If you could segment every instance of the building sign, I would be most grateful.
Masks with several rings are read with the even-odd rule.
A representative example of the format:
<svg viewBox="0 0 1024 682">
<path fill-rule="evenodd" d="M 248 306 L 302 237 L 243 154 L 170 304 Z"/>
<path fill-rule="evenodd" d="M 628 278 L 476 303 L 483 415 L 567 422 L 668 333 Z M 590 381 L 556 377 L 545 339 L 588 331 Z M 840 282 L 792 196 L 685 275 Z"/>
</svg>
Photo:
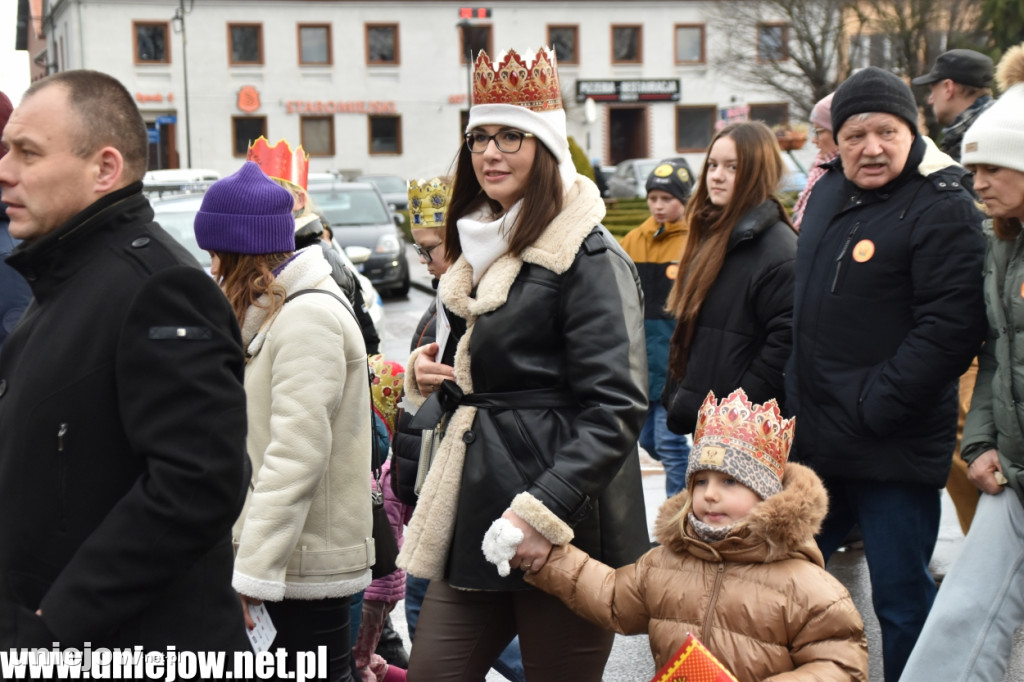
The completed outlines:
<svg viewBox="0 0 1024 682">
<path fill-rule="evenodd" d="M 346 113 L 382 114 L 397 113 L 396 103 L 392 101 L 310 101 L 290 100 L 285 102 L 287 114 L 323 114 Z"/>
<path fill-rule="evenodd" d="M 170 102 L 174 102 L 174 97 L 173 93 L 168 93 L 165 95 L 161 93 L 149 93 L 135 92 L 135 98 L 138 103 L 161 103 L 165 101 Z"/>
<path fill-rule="evenodd" d="M 236 104 L 237 108 L 244 113 L 251 114 L 258 110 L 261 105 L 259 91 L 253 86 L 249 85 L 245 85 L 238 90 Z"/>
<path fill-rule="evenodd" d="M 635 79 L 633 80 L 577 80 L 576 102 L 583 103 L 589 97 L 596 101 L 614 102 L 661 101 L 680 101 L 681 85 L 680 79 Z"/>
</svg>

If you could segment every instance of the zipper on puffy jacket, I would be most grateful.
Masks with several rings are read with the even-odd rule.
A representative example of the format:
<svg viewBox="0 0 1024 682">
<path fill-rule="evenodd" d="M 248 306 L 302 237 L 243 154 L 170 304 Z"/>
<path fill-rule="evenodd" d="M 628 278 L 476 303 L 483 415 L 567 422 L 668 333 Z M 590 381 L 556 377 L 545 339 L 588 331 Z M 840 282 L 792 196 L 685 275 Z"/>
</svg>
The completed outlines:
<svg viewBox="0 0 1024 682">
<path fill-rule="evenodd" d="M 57 468 L 58 500 L 59 523 L 61 530 L 66 530 L 65 500 L 66 492 L 66 482 L 65 445 L 64 441 L 69 429 L 69 424 L 63 421 L 59 426 L 57 433 Z"/>
<path fill-rule="evenodd" d="M 710 623 L 712 615 L 714 612 L 724 574 L 725 567 L 723 563 L 719 563 L 710 601 L 708 607 L 702 628 L 700 639 L 705 646 L 709 646 L 710 636 Z"/>
<path fill-rule="evenodd" d="M 840 275 L 841 274 L 843 262 L 849 250 L 851 244 L 860 226 L 858 221 L 851 229 L 846 238 L 840 251 L 835 259 L 836 265 L 830 293 L 837 293 Z"/>
</svg>

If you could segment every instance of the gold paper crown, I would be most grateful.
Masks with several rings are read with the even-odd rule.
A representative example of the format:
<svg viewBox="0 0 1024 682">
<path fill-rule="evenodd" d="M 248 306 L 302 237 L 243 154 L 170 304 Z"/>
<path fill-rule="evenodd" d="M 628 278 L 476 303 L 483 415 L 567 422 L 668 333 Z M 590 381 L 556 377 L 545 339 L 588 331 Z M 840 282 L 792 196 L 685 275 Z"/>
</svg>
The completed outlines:
<svg viewBox="0 0 1024 682">
<path fill-rule="evenodd" d="M 450 195 L 448 186 L 441 178 L 436 177 L 426 181 L 420 180 L 410 180 L 408 191 L 412 229 L 433 228 L 443 227 Z"/>
<path fill-rule="evenodd" d="M 537 50 L 533 63 L 529 65 L 513 50 L 509 50 L 497 64 L 493 64 L 484 50 L 479 53 L 474 65 L 473 80 L 473 105 L 488 104 L 508 104 L 521 106 L 536 112 L 563 109 L 555 55 L 542 47 Z"/>
<path fill-rule="evenodd" d="M 272 179 L 283 180 L 298 186 L 305 190 L 308 184 L 308 176 L 309 156 L 300 145 L 293 150 L 283 138 L 271 146 L 265 137 L 261 136 L 249 147 L 246 159 L 257 163 L 265 174 Z"/>
<path fill-rule="evenodd" d="M 701 443 L 704 447 L 712 445 L 745 452 L 770 471 L 780 480 L 792 445 L 796 420 L 782 418 L 777 402 L 773 398 L 762 405 L 752 405 L 743 389 L 736 389 L 718 405 L 713 392 L 709 392 L 700 409 L 694 433 L 694 444 Z"/>
</svg>

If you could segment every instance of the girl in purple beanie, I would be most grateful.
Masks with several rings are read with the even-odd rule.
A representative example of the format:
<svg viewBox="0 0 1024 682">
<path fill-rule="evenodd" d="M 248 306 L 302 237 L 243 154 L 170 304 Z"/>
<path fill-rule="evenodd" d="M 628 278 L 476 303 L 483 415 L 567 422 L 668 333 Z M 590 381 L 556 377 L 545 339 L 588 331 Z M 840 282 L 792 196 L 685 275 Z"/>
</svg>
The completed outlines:
<svg viewBox="0 0 1024 682">
<path fill-rule="evenodd" d="M 350 597 L 370 584 L 374 553 L 371 527 L 369 390 L 365 345 L 353 313 L 331 276 L 331 268 L 317 245 L 295 252 L 292 194 L 265 176 L 256 164 L 248 161 L 238 172 L 215 183 L 207 192 L 195 222 L 197 243 L 212 253 L 212 273 L 232 305 L 240 324 L 247 360 L 245 373 L 248 419 L 247 447 L 253 471 L 245 505 L 233 531 L 236 554 L 232 584 L 239 594 L 249 628 L 263 603 L 277 632 L 273 647 L 286 649 L 291 670 L 299 652 L 327 653 L 329 680 L 352 681 L 349 623 Z"/>
</svg>

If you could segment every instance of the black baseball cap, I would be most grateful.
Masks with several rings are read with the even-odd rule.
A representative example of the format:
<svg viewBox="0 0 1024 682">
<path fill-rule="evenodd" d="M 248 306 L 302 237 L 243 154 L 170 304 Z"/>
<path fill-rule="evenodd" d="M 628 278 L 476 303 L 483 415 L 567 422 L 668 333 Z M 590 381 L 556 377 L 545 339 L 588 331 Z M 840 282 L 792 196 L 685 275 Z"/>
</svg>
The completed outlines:
<svg viewBox="0 0 1024 682">
<path fill-rule="evenodd" d="M 967 49 L 954 49 L 943 53 L 938 57 L 930 72 L 911 81 L 915 85 L 928 85 L 942 80 L 949 79 L 956 83 L 981 88 L 989 87 L 993 79 L 994 68 L 992 59 L 981 53 Z"/>
</svg>

